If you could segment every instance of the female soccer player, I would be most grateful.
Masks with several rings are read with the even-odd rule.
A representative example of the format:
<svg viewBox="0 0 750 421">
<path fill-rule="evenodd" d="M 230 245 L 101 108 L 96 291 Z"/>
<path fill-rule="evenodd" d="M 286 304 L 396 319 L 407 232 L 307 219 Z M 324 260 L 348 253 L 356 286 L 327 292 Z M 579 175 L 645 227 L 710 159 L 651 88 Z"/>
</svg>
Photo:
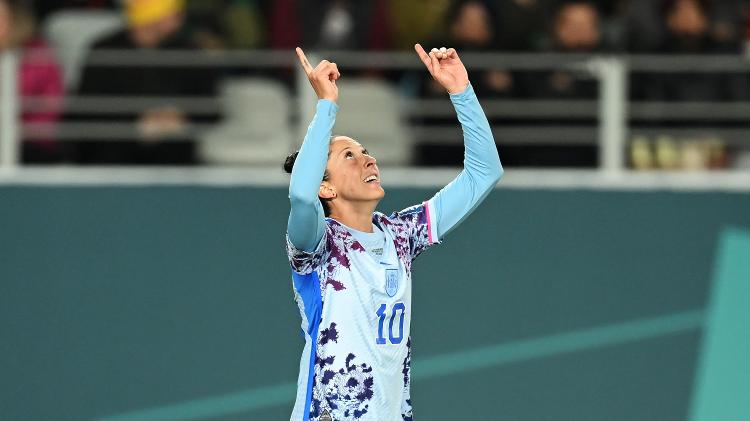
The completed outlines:
<svg viewBox="0 0 750 421">
<path fill-rule="evenodd" d="M 291 204 L 287 236 L 287 251 L 291 266 L 295 297 L 302 319 L 302 328 L 306 342 L 300 364 L 297 396 L 291 420 L 339 421 L 348 420 L 411 420 L 410 379 L 411 266 L 414 259 L 433 244 L 438 243 L 479 205 L 498 182 L 503 172 L 489 124 L 471 87 L 466 70 L 455 49 L 433 49 L 428 55 L 418 43 L 414 48 L 432 76 L 447 90 L 463 127 L 465 147 L 464 171 L 428 201 L 387 216 L 375 210 L 384 193 L 376 160 L 354 139 L 344 136 L 330 136 L 338 109 L 336 80 L 340 77 L 336 64 L 324 60 L 313 69 L 300 48 L 295 51 L 319 99 L 315 116 L 309 127 L 301 149 L 287 158 L 283 168 L 291 174 L 289 195 Z"/>
</svg>

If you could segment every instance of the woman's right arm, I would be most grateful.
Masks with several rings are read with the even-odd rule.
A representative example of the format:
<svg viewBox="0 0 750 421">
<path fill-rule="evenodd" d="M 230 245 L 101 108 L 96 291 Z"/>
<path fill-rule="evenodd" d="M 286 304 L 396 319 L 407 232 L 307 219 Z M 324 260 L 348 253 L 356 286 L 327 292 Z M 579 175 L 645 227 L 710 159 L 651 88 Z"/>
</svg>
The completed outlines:
<svg viewBox="0 0 750 421">
<path fill-rule="evenodd" d="M 317 102 L 316 114 L 310 125 L 292 170 L 289 191 L 291 206 L 287 230 L 290 242 L 298 249 L 306 251 L 314 251 L 323 236 L 325 227 L 324 212 L 318 196 L 320 185 L 323 178 L 327 162 L 331 133 L 338 107 L 333 101 L 322 99 Z"/>
<path fill-rule="evenodd" d="M 324 211 L 318 198 L 318 194 L 327 163 L 331 133 L 337 112 L 338 89 L 335 82 L 340 76 L 336 64 L 324 60 L 313 69 L 301 48 L 297 48 L 296 51 L 301 64 L 309 80 L 319 99 L 316 109 L 316 114 L 310 125 L 292 170 L 289 193 L 291 207 L 287 230 L 289 240 L 296 249 L 313 252 L 323 236 L 325 228 Z"/>
</svg>

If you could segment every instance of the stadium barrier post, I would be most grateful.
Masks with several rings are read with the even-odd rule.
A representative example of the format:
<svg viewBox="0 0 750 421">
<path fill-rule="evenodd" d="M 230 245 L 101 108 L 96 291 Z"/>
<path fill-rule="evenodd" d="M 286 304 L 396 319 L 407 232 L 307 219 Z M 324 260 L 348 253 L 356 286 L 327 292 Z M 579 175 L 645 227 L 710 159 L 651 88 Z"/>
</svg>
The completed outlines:
<svg viewBox="0 0 750 421">
<path fill-rule="evenodd" d="M 0 171 L 12 171 L 17 167 L 18 163 L 19 132 L 18 95 L 19 95 L 17 82 L 18 76 L 18 55 L 16 51 L 8 51 L 0 53 Z"/>
<path fill-rule="evenodd" d="M 622 174 L 625 168 L 625 155 L 627 124 L 627 67 L 624 59 L 611 57 L 596 60 L 595 66 L 600 83 L 599 96 L 599 127 L 598 131 L 599 159 L 599 166 L 604 176 L 618 176 Z"/>
</svg>

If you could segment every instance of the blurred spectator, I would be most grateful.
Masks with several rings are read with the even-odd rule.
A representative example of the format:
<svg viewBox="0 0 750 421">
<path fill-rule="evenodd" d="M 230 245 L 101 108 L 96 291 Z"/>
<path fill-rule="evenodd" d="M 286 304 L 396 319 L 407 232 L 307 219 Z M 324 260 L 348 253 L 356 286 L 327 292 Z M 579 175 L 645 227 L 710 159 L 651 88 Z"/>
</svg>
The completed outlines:
<svg viewBox="0 0 750 421">
<path fill-rule="evenodd" d="M 234 48 L 255 49 L 264 47 L 267 41 L 266 32 L 266 25 L 263 8 L 260 0 L 187 0 L 187 27 L 195 43 L 205 49 L 218 48 Z"/>
<path fill-rule="evenodd" d="M 115 142 L 108 140 L 81 143 L 78 148 L 78 160 L 85 163 L 191 164 L 195 162 L 194 141 L 186 135 L 188 124 L 197 120 L 166 100 L 163 104 L 157 107 L 146 109 L 136 115 L 122 115 L 115 117 L 120 121 L 136 123 L 139 139 Z M 152 97 L 205 96 L 214 95 L 216 77 L 213 71 L 194 67 L 136 66 L 113 66 L 87 65 L 83 75 L 78 94 L 86 95 Z M 115 49 L 139 51 L 191 49 L 198 48 L 186 32 L 184 25 L 184 5 L 182 0 L 129 0 L 124 4 L 128 27 L 96 43 L 92 51 Z M 109 115 L 107 120 L 112 121 Z"/>
<path fill-rule="evenodd" d="M 272 2 L 270 23 L 271 45 L 276 48 L 291 48 L 301 45 L 314 50 L 319 49 L 378 50 L 387 48 L 390 42 L 385 0 L 366 1 L 346 0 L 328 0 L 314 1 L 281 0 Z"/>
<path fill-rule="evenodd" d="M 745 8 L 742 0 L 715 0 L 712 7 L 711 20 L 711 35 L 719 52 L 734 54 L 738 52 L 741 46 L 743 19 L 745 15 Z"/>
<path fill-rule="evenodd" d="M 594 4 L 586 1 L 571 1 L 565 3 L 558 8 L 554 16 L 552 32 L 552 39 L 553 49 L 560 52 L 584 52 L 589 53 L 597 51 L 601 45 L 600 17 L 598 10 Z"/>
<path fill-rule="evenodd" d="M 494 48 L 494 29 L 490 11 L 484 2 L 476 0 L 457 2 L 446 15 L 446 26 L 448 33 L 447 37 L 437 41 L 432 41 L 430 45 L 426 45 L 428 49 L 435 47 L 455 48 L 459 53 L 482 52 L 491 52 Z M 483 97 L 508 97 L 512 95 L 513 89 L 513 75 L 508 71 L 497 69 L 490 70 L 475 70 L 471 71 L 472 84 L 477 94 Z M 422 94 L 445 96 L 445 90 L 427 74 L 421 72 L 425 85 Z"/>
<path fill-rule="evenodd" d="M 597 8 L 593 3 L 583 0 L 564 2 L 557 8 L 552 21 L 551 46 L 551 51 L 562 53 L 595 53 L 600 51 L 602 44 L 602 38 L 600 28 L 600 16 Z M 589 75 L 578 71 L 560 69 L 553 71 L 543 72 L 528 76 L 525 83 L 525 93 L 530 96 L 548 98 L 583 98 L 592 99 L 597 97 L 598 82 Z"/>
<path fill-rule="evenodd" d="M 37 97 L 31 103 L 40 110 L 23 111 L 21 116 L 23 124 L 35 124 L 39 125 L 32 131 L 38 135 L 32 140 L 25 140 L 22 150 L 22 158 L 24 162 L 58 162 L 63 156 L 63 149 L 53 138 L 54 123 L 59 121 L 63 91 L 61 71 L 53 54 L 47 44 L 37 33 L 35 21 L 30 10 L 19 3 L 12 3 L 6 0 L 0 0 L 0 51 L 12 49 L 21 49 L 21 54 L 18 78 L 19 91 L 23 98 Z M 49 137 L 44 134 L 49 132 Z"/>
<path fill-rule="evenodd" d="M 550 26 L 550 44 L 547 51 L 559 53 L 596 53 L 602 50 L 601 16 L 595 3 L 583 0 L 561 2 L 555 9 Z M 534 98 L 555 99 L 596 99 L 598 94 L 598 81 L 589 73 L 582 70 L 563 68 L 555 70 L 534 72 L 527 72 L 518 77 L 520 95 Z M 510 165 L 541 167 L 549 166 L 562 167 L 589 167 L 596 166 L 597 158 L 597 150 L 595 146 L 534 143 L 530 144 L 510 145 L 503 146 L 505 161 Z M 589 119 L 575 120 L 551 118 L 533 121 L 536 127 L 555 127 L 576 124 L 595 125 L 595 121 Z"/>
<path fill-rule="evenodd" d="M 724 38 L 720 44 L 712 35 L 712 26 L 710 4 L 707 0 L 666 0 L 663 5 L 662 14 L 666 32 L 660 52 L 670 54 L 706 54 L 722 52 L 726 50 L 730 38 Z M 707 73 L 680 73 L 676 74 L 659 74 L 659 86 L 656 95 L 656 99 L 683 101 L 705 101 L 727 99 L 737 94 L 731 92 L 730 83 L 733 79 L 721 74 Z M 736 43 L 735 52 L 739 50 Z M 724 36 L 731 37 L 726 32 Z"/>
<path fill-rule="evenodd" d="M 704 0 L 666 0 L 663 7 L 663 17 L 667 32 L 662 51 L 669 53 L 703 53 L 713 51 L 710 34 L 710 23 L 708 9 L 708 2 Z"/>
<path fill-rule="evenodd" d="M 426 40 L 444 38 L 446 35 L 443 23 L 449 18 L 449 9 L 456 0 L 387 0 L 390 21 L 392 22 L 391 35 L 395 49 L 412 50 L 415 43 L 420 43 L 424 44 Z"/>
<path fill-rule="evenodd" d="M 326 0 L 315 2 L 303 1 L 299 3 L 302 28 L 302 37 L 304 45 L 308 45 L 320 49 L 383 49 L 385 45 L 375 45 L 376 40 L 383 40 L 382 28 L 374 17 L 379 2 L 375 1 L 364 2 L 351 0 Z"/>
<path fill-rule="evenodd" d="M 476 52 L 491 52 L 494 47 L 494 26 L 492 22 L 492 14 L 485 2 L 477 0 L 469 0 L 456 3 L 445 14 L 446 20 L 445 27 L 447 32 L 445 36 L 422 44 L 427 49 L 444 47 L 454 48 L 461 54 Z M 473 69 L 469 68 L 472 86 L 480 97 L 489 98 L 511 97 L 513 91 L 513 77 L 510 72 L 499 69 Z M 462 157 L 460 144 L 434 144 L 431 139 L 421 139 L 417 146 L 415 156 L 418 165 L 460 165 Z M 445 98 L 447 92 L 428 73 L 421 70 L 411 75 L 420 80 L 420 94 L 424 96 Z M 443 118 L 421 118 L 421 124 L 447 126 L 455 123 L 455 117 Z"/>
<path fill-rule="evenodd" d="M 659 3 L 653 0 L 630 0 L 624 12 L 627 29 L 626 40 L 626 47 L 628 51 L 635 53 L 643 53 L 652 52 L 659 48 L 663 41 L 665 29 L 660 18 L 659 7 Z"/>
<path fill-rule="evenodd" d="M 550 0 L 491 0 L 490 4 L 495 14 L 496 42 L 497 49 L 508 51 L 540 51 L 548 44 L 548 35 L 547 31 L 549 18 Z"/>
</svg>

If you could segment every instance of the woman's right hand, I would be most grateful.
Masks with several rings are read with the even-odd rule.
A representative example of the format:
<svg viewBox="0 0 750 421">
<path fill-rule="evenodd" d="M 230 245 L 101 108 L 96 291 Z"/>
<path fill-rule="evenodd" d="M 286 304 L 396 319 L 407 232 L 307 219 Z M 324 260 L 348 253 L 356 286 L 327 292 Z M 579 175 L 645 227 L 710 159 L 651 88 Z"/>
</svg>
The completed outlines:
<svg viewBox="0 0 750 421">
<path fill-rule="evenodd" d="M 309 80 L 319 99 L 324 99 L 329 100 L 335 103 L 338 99 L 338 89 L 336 85 L 336 80 L 341 76 L 335 63 L 332 63 L 327 60 L 322 60 L 314 69 L 310 64 L 301 48 L 297 47 L 296 51 L 304 71 L 307 75 Z"/>
</svg>

